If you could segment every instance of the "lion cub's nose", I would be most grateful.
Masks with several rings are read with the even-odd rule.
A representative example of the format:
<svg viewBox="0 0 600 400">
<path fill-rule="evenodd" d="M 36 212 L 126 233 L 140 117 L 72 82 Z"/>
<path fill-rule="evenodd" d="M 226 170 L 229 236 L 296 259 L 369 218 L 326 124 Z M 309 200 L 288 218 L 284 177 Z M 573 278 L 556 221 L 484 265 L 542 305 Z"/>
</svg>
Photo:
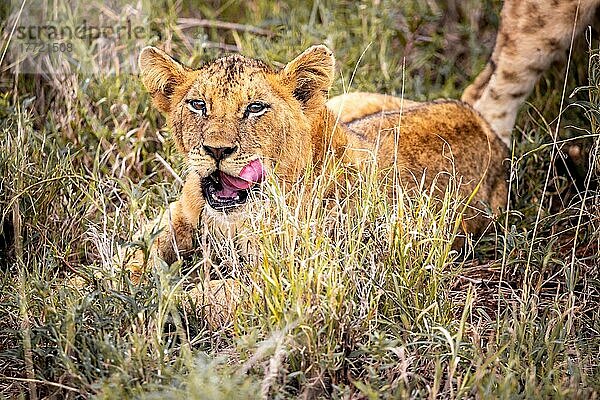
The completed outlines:
<svg viewBox="0 0 600 400">
<path fill-rule="evenodd" d="M 234 153 L 237 149 L 237 146 L 229 147 L 214 147 L 203 145 L 203 149 L 212 157 L 217 161 L 220 161 Z"/>
</svg>

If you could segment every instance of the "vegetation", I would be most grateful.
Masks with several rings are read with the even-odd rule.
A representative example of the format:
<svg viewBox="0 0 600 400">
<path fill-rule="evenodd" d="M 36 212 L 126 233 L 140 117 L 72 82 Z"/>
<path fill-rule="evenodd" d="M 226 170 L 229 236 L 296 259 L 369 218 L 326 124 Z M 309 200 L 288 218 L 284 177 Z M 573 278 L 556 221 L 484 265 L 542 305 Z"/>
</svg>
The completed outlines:
<svg viewBox="0 0 600 400">
<path fill-rule="evenodd" d="M 312 44 L 325 43 L 336 52 L 340 73 L 331 94 L 355 90 L 385 92 L 416 100 L 457 97 L 482 68 L 492 49 L 501 4 L 500 0 L 312 1 L 141 1 L 130 7 L 93 0 L 76 4 L 46 0 L 40 6 L 59 21 L 98 21 L 103 26 L 144 26 L 143 38 L 120 37 L 116 46 L 100 38 L 72 39 L 73 53 L 68 63 L 28 63 L 8 51 L 1 64 L 0 90 L 0 388 L 3 398 L 197 398 L 202 399 L 319 397 L 324 398 L 594 398 L 600 396 L 600 350 L 599 213 L 600 197 L 596 190 L 600 120 L 600 63 L 597 36 L 577 39 L 569 71 L 563 63 L 544 75 L 520 116 L 511 165 L 511 196 L 508 210 L 482 239 L 466 244 L 474 251 L 466 258 L 451 250 L 456 215 L 460 213 L 452 190 L 443 200 L 444 208 L 434 207 L 426 189 L 420 196 L 387 199 L 369 174 L 360 177 L 350 199 L 340 196 L 324 208 L 319 187 L 298 187 L 298 194 L 313 200 L 307 208 L 296 207 L 272 186 L 266 195 L 271 208 L 254 221 L 263 257 L 260 262 L 240 262 L 232 248 L 223 248 L 219 264 L 203 257 L 201 250 L 182 262 L 153 269 L 140 284 L 133 284 L 115 261 L 117 246 L 130 244 L 133 232 L 177 197 L 185 167 L 133 69 L 137 53 L 144 44 L 159 44 L 192 66 L 232 49 L 280 65 Z M 208 273 L 244 282 L 241 304 L 231 323 L 216 328 L 206 323 L 206 311 L 186 295 Z M 3 5 L 2 51 L 15 36 L 7 5 Z M 563 150 L 577 142 L 584 154 L 573 163 Z M 34 14 L 34 2 L 25 4 L 23 19 Z M 200 249 L 210 239 L 199 235 Z"/>
</svg>

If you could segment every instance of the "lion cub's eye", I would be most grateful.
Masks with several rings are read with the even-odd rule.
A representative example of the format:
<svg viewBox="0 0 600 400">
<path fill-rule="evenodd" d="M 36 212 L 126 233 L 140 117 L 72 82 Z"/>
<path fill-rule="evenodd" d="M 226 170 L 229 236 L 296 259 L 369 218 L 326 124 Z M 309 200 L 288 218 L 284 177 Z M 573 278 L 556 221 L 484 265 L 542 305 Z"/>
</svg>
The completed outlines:
<svg viewBox="0 0 600 400">
<path fill-rule="evenodd" d="M 266 112 L 269 107 L 268 105 L 260 102 L 254 102 L 250 104 L 249 104 L 246 109 L 244 115 L 245 117 L 252 116 L 257 116 L 261 115 L 265 112 Z"/>
<path fill-rule="evenodd" d="M 206 103 L 202 100 L 194 99 L 190 99 L 192 100 L 187 100 L 187 105 L 190 110 L 195 113 L 203 115 L 206 115 Z"/>
</svg>

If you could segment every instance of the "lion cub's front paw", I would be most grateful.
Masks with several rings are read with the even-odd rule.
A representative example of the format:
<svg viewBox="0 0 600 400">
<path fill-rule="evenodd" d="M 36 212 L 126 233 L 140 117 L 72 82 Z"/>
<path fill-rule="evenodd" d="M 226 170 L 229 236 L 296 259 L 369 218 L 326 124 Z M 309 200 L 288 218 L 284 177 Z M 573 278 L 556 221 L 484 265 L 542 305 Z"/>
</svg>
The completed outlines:
<svg viewBox="0 0 600 400">
<path fill-rule="evenodd" d="M 146 259 L 146 252 L 142 249 L 136 246 L 123 246 L 118 249 L 116 259 L 116 264 L 122 266 L 122 269 L 130 273 L 130 279 L 132 283 L 137 284 L 139 283 L 144 272 L 153 268 L 157 261 L 155 257 L 158 257 L 157 252 L 154 245 L 151 248 Z"/>
<path fill-rule="evenodd" d="M 196 311 L 200 307 L 209 325 L 214 329 L 220 328 L 232 322 L 236 311 L 241 301 L 243 290 L 242 285 L 238 280 L 232 279 L 219 279 L 215 280 L 210 280 L 198 285 L 184 294 L 184 306 L 190 308 L 195 307 Z"/>
<path fill-rule="evenodd" d="M 144 271 L 145 262 L 144 257 L 144 252 L 140 249 L 136 249 L 132 256 L 127 261 L 124 266 L 126 270 L 130 272 L 130 278 L 133 284 L 137 284 L 139 283 L 142 275 Z"/>
</svg>

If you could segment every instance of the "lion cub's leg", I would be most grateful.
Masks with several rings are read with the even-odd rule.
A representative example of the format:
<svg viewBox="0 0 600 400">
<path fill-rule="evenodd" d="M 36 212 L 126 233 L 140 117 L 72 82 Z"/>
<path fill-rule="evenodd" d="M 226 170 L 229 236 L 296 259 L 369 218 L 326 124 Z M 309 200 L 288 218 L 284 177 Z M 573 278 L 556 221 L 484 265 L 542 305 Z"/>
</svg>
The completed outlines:
<svg viewBox="0 0 600 400">
<path fill-rule="evenodd" d="M 157 230 L 161 231 L 149 250 L 149 257 L 147 261 L 141 249 L 136 251 L 130 259 L 126 261 L 125 268 L 131 272 L 133 281 L 139 281 L 142 272 L 146 261 L 151 264 L 156 256 L 170 264 L 178 259 L 181 252 L 190 251 L 193 247 L 193 234 L 198 224 L 204 200 L 200 193 L 201 188 L 199 177 L 195 174 L 191 174 L 185 182 L 181 198 L 169 205 L 169 209 L 164 212 L 162 216 L 150 223 L 136 233 L 135 237 L 139 238 L 146 232 Z"/>
<path fill-rule="evenodd" d="M 519 108 L 525 99 L 529 95 L 542 72 L 546 70 L 552 62 L 564 55 L 570 43 L 575 26 L 575 33 L 579 32 L 589 23 L 600 0 L 581 0 L 578 10 L 578 1 L 516 0 L 506 0 L 502 9 L 500 26 L 492 56 L 485 68 L 470 86 L 463 92 L 462 100 L 470 104 L 481 113 L 504 142 L 510 147 L 510 137 Z"/>
</svg>

